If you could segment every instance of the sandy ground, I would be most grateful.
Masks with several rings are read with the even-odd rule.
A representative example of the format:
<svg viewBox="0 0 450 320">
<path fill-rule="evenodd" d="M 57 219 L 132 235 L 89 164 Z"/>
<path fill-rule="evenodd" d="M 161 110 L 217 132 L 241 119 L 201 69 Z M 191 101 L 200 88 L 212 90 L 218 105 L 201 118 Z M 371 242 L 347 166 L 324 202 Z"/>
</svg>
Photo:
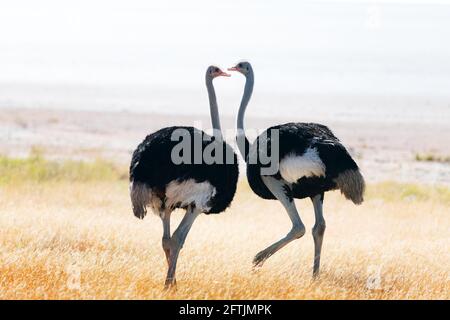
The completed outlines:
<svg viewBox="0 0 450 320">
<path fill-rule="evenodd" d="M 132 152 L 139 142 L 148 134 L 161 127 L 175 125 L 193 125 L 207 130 L 210 126 L 209 116 L 175 116 L 121 112 L 100 112 L 29 109 L 16 109 L 0 108 L 0 153 L 12 156 L 26 156 L 33 147 L 41 147 L 48 157 L 64 157 L 88 159 L 99 157 L 123 164 L 128 164 Z M 450 154 L 450 122 L 445 121 L 446 114 L 440 121 L 420 123 L 420 117 L 416 116 L 408 121 L 381 121 L 382 117 L 378 116 L 374 120 L 370 117 L 354 119 L 341 116 L 334 121 L 321 113 L 320 119 L 311 118 L 307 120 L 320 122 L 329 126 L 344 143 L 357 160 L 369 182 L 388 180 L 427 183 L 434 183 L 450 185 L 450 164 L 439 162 L 420 162 L 415 159 L 416 154 L 431 154 L 447 158 Z M 259 118 L 250 116 L 245 120 L 249 131 L 261 130 L 271 125 L 285 122 L 294 121 L 295 115 L 288 119 L 275 116 L 271 118 Z M 223 117 L 222 122 L 229 141 L 233 142 L 234 128 L 234 119 L 230 117 Z"/>
</svg>

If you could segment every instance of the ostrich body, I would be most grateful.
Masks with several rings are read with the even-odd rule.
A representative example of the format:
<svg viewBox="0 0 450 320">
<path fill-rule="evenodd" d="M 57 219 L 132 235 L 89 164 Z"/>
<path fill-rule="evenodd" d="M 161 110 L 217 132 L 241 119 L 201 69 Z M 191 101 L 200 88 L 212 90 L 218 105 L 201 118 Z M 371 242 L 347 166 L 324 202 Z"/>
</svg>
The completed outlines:
<svg viewBox="0 0 450 320">
<path fill-rule="evenodd" d="M 237 157 L 232 148 L 223 141 L 220 125 L 216 96 L 212 82 L 216 76 L 230 76 L 213 65 L 207 69 L 206 78 L 214 136 L 212 137 L 193 127 L 171 127 L 163 128 L 147 136 L 134 152 L 132 158 L 130 168 L 130 194 L 134 215 L 142 220 L 146 216 L 148 206 L 156 214 L 161 217 L 163 224 L 163 233 L 162 244 L 168 264 L 168 271 L 165 284 L 167 288 L 176 283 L 175 272 L 178 256 L 188 233 L 195 219 L 200 213 L 215 214 L 222 212 L 229 206 L 235 194 L 238 176 L 238 166 Z M 188 161 L 180 163 L 174 162 L 172 153 L 179 141 L 173 138 L 176 133 L 188 139 L 189 152 Z M 231 155 L 233 162 L 222 162 L 206 163 L 202 157 L 206 149 L 222 150 L 223 154 Z M 186 209 L 186 213 L 179 226 L 171 236 L 170 227 L 170 220 L 171 212 L 178 208 Z M 195 141 L 200 142 L 196 150 Z M 200 155 L 201 161 L 196 161 Z"/>
<path fill-rule="evenodd" d="M 325 227 L 325 221 L 322 208 L 325 192 L 332 190 L 339 189 L 344 196 L 356 204 L 362 203 L 365 186 L 364 180 L 357 165 L 336 136 L 324 125 L 313 123 L 288 123 L 274 126 L 269 128 L 256 138 L 255 142 L 250 144 L 245 134 L 244 125 L 244 114 L 252 93 L 254 81 L 254 74 L 251 64 L 247 62 L 242 62 L 228 70 L 241 72 L 247 78 L 237 120 L 237 141 L 240 152 L 247 163 L 247 176 L 250 187 L 259 196 L 264 199 L 275 199 L 280 201 L 286 210 L 292 222 L 292 228 L 286 236 L 260 252 L 256 255 L 253 262 L 255 266 L 262 266 L 266 259 L 290 242 L 303 236 L 305 232 L 305 227 L 296 209 L 294 199 L 311 198 L 315 213 L 315 224 L 312 230 L 314 242 L 314 253 L 313 276 L 317 276 L 319 272 L 321 251 Z M 260 160 L 260 154 L 272 155 L 278 151 L 278 161 L 275 172 L 266 175 L 262 170 L 265 166 Z M 277 149 L 272 148 L 276 143 Z"/>
</svg>

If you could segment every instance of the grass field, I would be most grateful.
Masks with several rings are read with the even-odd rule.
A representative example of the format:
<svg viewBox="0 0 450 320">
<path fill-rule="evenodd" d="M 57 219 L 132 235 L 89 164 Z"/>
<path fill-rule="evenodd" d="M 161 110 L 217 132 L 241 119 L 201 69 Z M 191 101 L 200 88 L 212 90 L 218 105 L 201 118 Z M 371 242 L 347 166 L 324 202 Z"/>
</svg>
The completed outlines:
<svg viewBox="0 0 450 320">
<path fill-rule="evenodd" d="M 310 231 L 313 224 L 312 206 L 308 200 L 297 201 L 298 208 L 308 230 L 304 237 L 292 243 L 268 260 L 261 269 L 254 271 L 250 262 L 256 253 L 284 235 L 289 229 L 289 219 L 279 203 L 260 199 L 252 194 L 245 182 L 240 183 L 237 195 L 230 209 L 218 216 L 201 216 L 196 220 L 179 259 L 177 276 L 178 286 L 176 291 L 163 291 L 166 264 L 161 245 L 162 226 L 159 217 L 149 215 L 142 222 L 133 216 L 130 208 L 126 168 L 118 168 L 101 160 L 90 163 L 72 161 L 50 162 L 37 155 L 21 160 L 0 157 L 0 299 L 78 299 L 222 299 L 450 299 L 450 188 L 388 182 L 370 185 L 363 205 L 355 206 L 336 192 L 326 194 L 324 211 L 327 223 L 322 259 L 322 271 L 319 279 L 312 281 L 313 240 Z M 175 214 L 174 223 L 180 221 L 181 213 Z"/>
</svg>

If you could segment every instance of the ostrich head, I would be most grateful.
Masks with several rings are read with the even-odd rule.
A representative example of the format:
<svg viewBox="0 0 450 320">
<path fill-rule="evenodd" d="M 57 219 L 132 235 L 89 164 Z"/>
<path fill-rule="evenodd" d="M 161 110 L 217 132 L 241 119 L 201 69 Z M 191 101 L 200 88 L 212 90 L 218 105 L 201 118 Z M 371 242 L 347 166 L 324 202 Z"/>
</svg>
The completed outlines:
<svg viewBox="0 0 450 320">
<path fill-rule="evenodd" d="M 206 77 L 212 79 L 213 79 L 220 76 L 230 77 L 231 75 L 223 71 L 218 67 L 213 65 L 209 66 L 206 73 Z"/>
<path fill-rule="evenodd" d="M 237 63 L 234 67 L 230 68 L 227 69 L 230 71 L 237 71 L 241 73 L 245 76 L 248 76 L 252 71 L 252 67 L 250 63 L 246 61 L 244 61 Z"/>
</svg>

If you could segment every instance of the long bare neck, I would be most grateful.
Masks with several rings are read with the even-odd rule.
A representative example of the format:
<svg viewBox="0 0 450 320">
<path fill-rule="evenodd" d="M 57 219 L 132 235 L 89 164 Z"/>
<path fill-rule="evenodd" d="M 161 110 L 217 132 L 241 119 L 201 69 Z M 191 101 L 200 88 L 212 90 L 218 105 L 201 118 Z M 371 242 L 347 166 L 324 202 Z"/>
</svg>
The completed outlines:
<svg viewBox="0 0 450 320">
<path fill-rule="evenodd" d="M 222 139 L 222 134 L 219 115 L 218 108 L 217 100 L 214 87 L 213 84 L 212 78 L 207 76 L 206 79 L 206 83 L 208 94 L 210 107 L 210 111 L 211 121 L 213 129 L 213 133 L 214 137 Z"/>
<path fill-rule="evenodd" d="M 247 157 L 250 145 L 245 133 L 244 122 L 244 118 L 246 109 L 252 95 L 253 88 L 254 84 L 254 75 L 252 70 L 250 70 L 246 77 L 246 81 L 244 91 L 239 110 L 237 120 L 237 144 L 240 152 L 245 161 Z"/>
</svg>

